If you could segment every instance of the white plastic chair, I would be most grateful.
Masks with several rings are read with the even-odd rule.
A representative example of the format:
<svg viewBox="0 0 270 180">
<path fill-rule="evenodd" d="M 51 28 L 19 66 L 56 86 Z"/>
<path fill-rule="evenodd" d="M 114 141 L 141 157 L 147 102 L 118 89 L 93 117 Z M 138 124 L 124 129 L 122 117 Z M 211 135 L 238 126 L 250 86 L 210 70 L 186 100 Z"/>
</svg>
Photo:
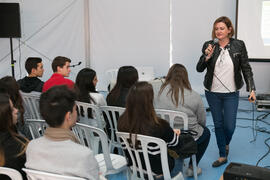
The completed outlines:
<svg viewBox="0 0 270 180">
<path fill-rule="evenodd" d="M 130 139 L 130 135 L 129 133 L 121 132 L 116 132 L 116 135 L 122 140 L 122 144 L 123 148 L 127 150 L 129 154 L 132 161 L 132 167 L 131 165 L 132 175 L 131 179 L 145 179 L 145 177 L 150 180 L 154 179 L 153 175 L 155 175 L 152 171 L 150 162 L 148 154 L 156 155 L 160 154 L 162 168 L 164 179 L 167 180 L 173 179 L 174 180 L 184 180 L 182 173 L 180 171 L 175 177 L 171 178 L 170 172 L 169 170 L 167 152 L 167 146 L 164 140 L 163 140 L 159 138 L 142 135 L 137 135 L 137 141 L 139 142 L 140 146 L 137 150 L 135 147 L 135 134 L 132 134 Z M 141 151 L 145 162 L 146 170 L 142 168 L 142 160 L 140 157 Z M 155 149 L 155 151 L 153 152 L 148 150 L 150 149 Z M 130 142 L 131 140 L 132 146 L 133 147 L 130 146 Z M 151 146 L 148 145 L 151 143 Z M 135 165 L 137 164 L 138 166 Z"/>
<path fill-rule="evenodd" d="M 23 105 L 25 109 L 25 119 L 42 119 L 41 115 L 40 114 L 39 106 L 40 94 L 42 93 L 37 92 L 25 93 L 21 91 L 20 92 L 20 93 L 22 97 L 23 101 Z"/>
<path fill-rule="evenodd" d="M 161 109 L 155 109 L 157 116 L 163 119 L 168 121 L 171 127 L 174 128 L 174 124 L 176 117 L 178 121 L 180 118 L 183 122 L 183 130 L 188 130 L 188 117 L 186 113 L 182 112 L 169 110 Z M 195 154 L 191 156 L 193 169 L 193 175 L 195 180 L 197 180 L 198 179 L 197 174 L 197 169 L 196 156 Z"/>
<path fill-rule="evenodd" d="M 122 115 L 125 110 L 125 108 L 112 106 L 101 106 L 100 109 L 103 115 L 103 119 L 109 122 L 106 122 L 109 126 L 110 129 L 107 129 L 107 135 L 110 136 L 109 141 L 110 141 L 110 145 L 109 146 L 112 153 L 114 149 L 114 148 L 118 148 L 120 154 L 122 151 L 122 150 L 120 142 L 118 138 L 115 133 L 116 131 L 117 133 L 117 126 L 118 118 Z"/>
<path fill-rule="evenodd" d="M 81 123 L 92 126 L 97 127 L 101 129 L 103 129 L 105 126 L 105 121 L 104 121 L 100 111 L 99 107 L 93 104 L 76 101 L 76 104 L 78 112 L 79 123 Z M 92 112 L 92 119 L 88 114 L 89 110 L 90 111 Z"/>
<path fill-rule="evenodd" d="M 94 151 L 95 157 L 97 159 L 100 169 L 100 170 L 104 176 L 111 174 L 115 174 L 125 170 L 127 170 L 127 163 L 125 157 L 115 154 L 110 154 L 108 143 L 108 139 L 107 136 L 104 131 L 98 128 L 79 123 L 78 122 L 74 128 L 76 132 L 80 134 L 80 138 L 84 133 L 85 137 L 85 141 L 87 142 L 89 148 L 92 149 L 91 142 L 94 138 L 96 141 L 96 137 L 98 136 L 101 142 L 102 148 L 102 153 L 100 154 L 99 155 L 97 151 Z"/>
<path fill-rule="evenodd" d="M 39 137 L 43 136 L 43 135 L 45 131 L 48 126 L 46 122 L 44 121 L 46 120 L 34 119 L 26 119 L 25 121 L 25 125 L 28 126 L 30 132 L 33 139 L 39 138 Z"/>
<path fill-rule="evenodd" d="M 16 170 L 11 168 L 4 167 L 0 167 L 0 174 L 3 174 L 8 176 L 13 180 L 23 180 L 22 176 L 19 171 Z"/>
<path fill-rule="evenodd" d="M 158 117 L 163 118 L 161 119 L 167 120 L 172 128 L 174 128 L 174 123 L 176 118 L 179 119 L 181 119 L 183 121 L 182 125 L 183 123 L 183 128 L 184 130 L 188 130 L 188 117 L 186 113 L 178 111 L 167 110 L 163 109 L 155 109 L 155 111 Z"/>
<path fill-rule="evenodd" d="M 72 176 L 62 175 L 46 172 L 35 170 L 31 169 L 23 168 L 23 171 L 25 171 L 27 175 L 28 180 L 85 180 L 84 178 L 76 177 Z"/>
</svg>

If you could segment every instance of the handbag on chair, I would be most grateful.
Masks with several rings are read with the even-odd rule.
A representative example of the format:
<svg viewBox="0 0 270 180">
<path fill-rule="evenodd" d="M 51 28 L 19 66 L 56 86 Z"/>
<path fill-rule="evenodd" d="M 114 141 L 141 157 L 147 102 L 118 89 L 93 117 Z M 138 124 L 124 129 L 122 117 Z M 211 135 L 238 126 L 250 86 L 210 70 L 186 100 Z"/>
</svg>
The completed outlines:
<svg viewBox="0 0 270 180">
<path fill-rule="evenodd" d="M 197 153 L 197 144 L 193 137 L 190 135 L 194 133 L 195 132 L 190 130 L 182 131 L 181 129 L 181 133 L 179 137 L 178 136 L 179 145 L 175 147 L 172 147 L 168 148 L 168 151 L 169 155 L 175 159 L 182 158 L 180 159 L 184 159 L 192 156 L 192 155 Z"/>
</svg>

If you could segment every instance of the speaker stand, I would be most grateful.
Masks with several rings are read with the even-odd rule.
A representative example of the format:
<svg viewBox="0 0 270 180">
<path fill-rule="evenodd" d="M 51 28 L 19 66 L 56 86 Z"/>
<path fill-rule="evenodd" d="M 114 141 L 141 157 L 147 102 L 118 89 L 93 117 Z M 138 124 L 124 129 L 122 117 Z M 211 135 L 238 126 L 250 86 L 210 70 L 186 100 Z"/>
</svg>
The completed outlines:
<svg viewBox="0 0 270 180">
<path fill-rule="evenodd" d="M 11 63 L 12 77 L 15 78 L 15 72 L 14 65 L 16 61 L 13 59 L 13 46 L 12 37 L 10 37 L 10 44 L 11 58 Z"/>
</svg>

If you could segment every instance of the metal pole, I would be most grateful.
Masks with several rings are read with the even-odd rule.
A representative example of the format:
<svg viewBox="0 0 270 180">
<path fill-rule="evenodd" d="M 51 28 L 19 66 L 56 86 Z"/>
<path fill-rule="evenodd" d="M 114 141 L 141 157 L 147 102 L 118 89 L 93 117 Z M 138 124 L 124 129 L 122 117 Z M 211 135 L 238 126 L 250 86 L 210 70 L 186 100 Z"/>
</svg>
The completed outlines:
<svg viewBox="0 0 270 180">
<path fill-rule="evenodd" d="M 15 79 L 15 75 L 14 64 L 15 62 L 13 58 L 13 46 L 12 39 L 10 36 L 10 44 L 11 58 L 11 63 L 12 75 Z"/>
</svg>

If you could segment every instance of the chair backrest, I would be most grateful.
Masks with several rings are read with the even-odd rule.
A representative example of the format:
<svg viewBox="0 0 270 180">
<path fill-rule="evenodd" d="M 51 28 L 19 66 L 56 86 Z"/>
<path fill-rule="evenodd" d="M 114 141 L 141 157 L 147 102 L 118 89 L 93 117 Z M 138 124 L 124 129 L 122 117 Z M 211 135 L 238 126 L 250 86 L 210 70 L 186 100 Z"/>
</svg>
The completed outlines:
<svg viewBox="0 0 270 180">
<path fill-rule="evenodd" d="M 101 129 L 91 126 L 79 123 L 75 123 L 77 124 L 73 127 L 73 131 L 84 145 L 88 147 L 93 151 L 95 155 L 99 153 L 100 152 L 95 152 L 95 147 L 93 147 L 93 141 L 101 141 L 102 151 L 107 169 L 107 171 L 112 170 L 114 170 L 111 159 L 110 154 L 108 140 L 106 133 Z"/>
<path fill-rule="evenodd" d="M 163 118 L 161 119 L 167 120 L 172 128 L 174 127 L 175 119 L 177 119 L 177 122 L 180 118 L 183 122 L 183 128 L 184 130 L 188 130 L 188 117 L 186 113 L 182 112 L 169 110 L 161 109 L 155 109 L 155 111 L 158 117 Z"/>
<path fill-rule="evenodd" d="M 117 126 L 118 118 L 122 115 L 125 110 L 125 108 L 112 106 L 101 106 L 100 109 L 102 113 L 104 119 L 107 125 L 109 125 L 109 129 L 105 129 L 110 132 L 107 132 L 108 136 L 110 136 L 110 144 L 111 152 L 114 148 L 115 147 L 121 147 L 119 139 L 116 136 L 115 132 L 117 132 Z"/>
<path fill-rule="evenodd" d="M 41 115 L 40 114 L 39 104 L 40 96 L 41 93 L 37 92 L 25 93 L 21 91 L 20 92 L 20 93 L 22 97 L 23 101 L 23 105 L 25 109 L 25 117 L 31 119 L 42 119 Z"/>
<path fill-rule="evenodd" d="M 62 175 L 46 172 L 35 170 L 31 169 L 23 168 L 23 171 L 25 171 L 27 175 L 28 180 L 85 180 L 84 178 L 76 177 L 72 176 Z"/>
<path fill-rule="evenodd" d="M 43 136 L 43 135 L 45 131 L 48 126 L 46 122 L 44 121 L 46 120 L 34 119 L 26 119 L 25 124 L 27 126 L 28 126 L 30 132 L 33 139 L 39 138 L 39 137 Z"/>
<path fill-rule="evenodd" d="M 22 176 L 19 171 L 16 170 L 11 168 L 4 167 L 0 167 L 0 174 L 3 174 L 8 176 L 13 180 L 23 180 Z"/>
<path fill-rule="evenodd" d="M 164 140 L 163 140 L 159 138 L 142 135 L 138 134 L 136 139 L 137 139 L 139 146 L 136 150 L 135 145 L 135 134 L 131 134 L 131 138 L 130 140 L 130 135 L 129 133 L 121 132 L 116 132 L 116 134 L 122 141 L 122 145 L 123 149 L 127 150 L 132 161 L 132 166 L 131 166 L 133 177 L 144 179 L 146 176 L 148 180 L 152 180 L 154 179 L 149 158 L 149 154 L 156 155 L 160 155 L 163 174 L 165 180 L 167 180 L 171 179 L 171 177 L 168 164 L 167 149 L 167 145 Z M 142 165 L 142 161 L 144 161 L 146 167 L 145 168 L 147 169 L 143 169 Z M 140 154 L 143 154 L 143 158 L 142 160 Z M 149 146 L 150 142 L 152 144 Z"/>
<path fill-rule="evenodd" d="M 76 104 L 78 112 L 79 122 L 85 124 L 96 127 L 103 129 L 105 127 L 105 123 L 101 114 L 99 107 L 93 104 L 76 101 Z M 92 114 L 89 114 L 90 113 Z"/>
<path fill-rule="evenodd" d="M 188 118 L 187 114 L 183 112 L 175 111 L 160 109 L 155 109 L 156 114 L 161 118 L 168 121 L 172 129 L 173 127 L 174 129 L 175 120 L 178 121 L 177 123 L 182 120 L 183 122 L 183 130 L 188 130 Z M 190 157 L 192 157 L 192 162 L 194 175 L 194 179 L 197 180 L 197 170 L 196 159 L 196 155 L 194 154 Z"/>
</svg>

